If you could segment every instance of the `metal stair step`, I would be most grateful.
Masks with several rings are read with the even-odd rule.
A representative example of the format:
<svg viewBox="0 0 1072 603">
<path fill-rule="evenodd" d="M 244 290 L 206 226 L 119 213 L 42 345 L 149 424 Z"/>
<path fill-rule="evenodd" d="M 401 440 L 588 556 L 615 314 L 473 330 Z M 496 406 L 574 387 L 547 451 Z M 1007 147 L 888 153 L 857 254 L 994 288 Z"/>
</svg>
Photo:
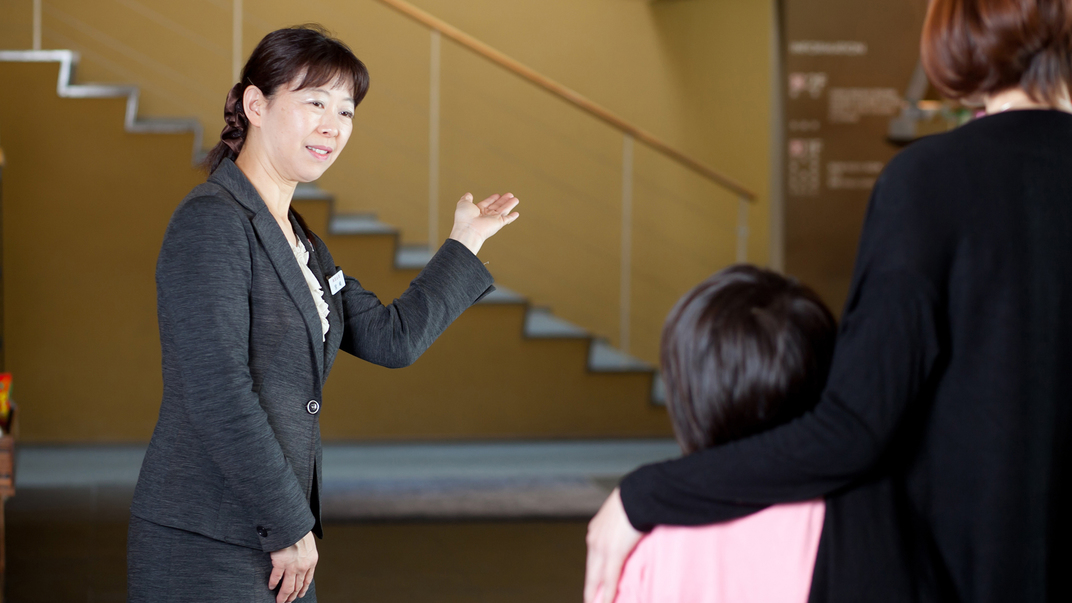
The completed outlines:
<svg viewBox="0 0 1072 603">
<path fill-rule="evenodd" d="M 298 200 L 333 200 L 333 194 L 320 188 L 314 183 L 298 183 L 293 194 L 293 199 Z"/>
<path fill-rule="evenodd" d="M 58 62 L 60 67 L 57 85 L 57 95 L 62 98 L 102 99 L 111 98 L 126 98 L 126 109 L 124 117 L 124 128 L 126 132 L 135 133 L 162 134 L 193 133 L 193 145 L 191 151 L 191 160 L 195 165 L 203 157 L 202 146 L 203 131 L 199 120 L 191 118 L 159 118 L 145 119 L 138 116 L 140 90 L 134 86 L 90 84 L 73 84 L 74 73 L 80 58 L 79 53 L 71 50 L 0 50 L 0 61 L 21 62 Z"/>
<path fill-rule="evenodd" d="M 127 132 L 154 133 L 169 133 L 192 132 L 194 136 L 193 160 L 200 160 L 202 131 L 199 122 L 194 119 L 142 119 L 138 117 L 140 91 L 136 87 L 73 83 L 73 75 L 79 59 L 78 53 L 67 50 L 33 51 L 0 51 L 0 61 L 60 62 L 60 71 L 57 92 L 63 98 L 104 98 L 125 97 L 127 101 L 124 126 Z M 588 331 L 556 316 L 547 308 L 529 308 L 526 314 L 524 336 L 535 338 L 578 338 L 593 337 Z M 602 372 L 654 371 L 655 367 L 616 349 L 603 340 L 593 338 L 588 361 L 589 370 Z M 373 214 L 340 214 L 329 217 L 329 233 L 333 235 L 398 234 L 397 228 L 382 222 Z M 435 252 L 428 245 L 400 245 L 396 251 L 395 266 L 401 269 L 422 269 Z M 301 183 L 295 188 L 294 199 L 333 202 L 335 196 L 312 183 Z M 528 300 L 524 296 L 498 285 L 496 290 L 481 300 L 482 304 L 526 304 Z M 662 382 L 656 375 L 653 398 L 657 403 L 661 398 Z"/>
<path fill-rule="evenodd" d="M 655 367 L 612 346 L 605 340 L 597 338 L 592 341 L 589 358 L 589 367 L 593 370 L 606 372 L 656 371 Z"/>
<path fill-rule="evenodd" d="M 480 300 L 477 304 L 523 304 L 527 303 L 527 299 L 523 296 L 507 288 L 500 285 L 495 285 L 496 289 Z"/>
<path fill-rule="evenodd" d="M 334 216 L 330 221 L 328 230 L 331 235 L 393 234 L 397 233 L 397 229 L 390 225 L 379 221 L 374 214 L 344 214 Z"/>
<path fill-rule="evenodd" d="M 533 338 L 587 338 L 592 336 L 587 330 L 554 315 L 549 308 L 530 307 L 526 315 L 524 335 Z"/>
</svg>

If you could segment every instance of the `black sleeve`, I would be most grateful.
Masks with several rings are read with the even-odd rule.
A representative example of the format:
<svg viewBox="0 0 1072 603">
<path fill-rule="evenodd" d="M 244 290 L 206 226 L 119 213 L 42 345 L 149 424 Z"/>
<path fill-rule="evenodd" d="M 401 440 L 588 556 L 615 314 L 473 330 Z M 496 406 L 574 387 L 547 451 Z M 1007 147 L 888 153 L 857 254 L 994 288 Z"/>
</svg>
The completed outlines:
<svg viewBox="0 0 1072 603">
<path fill-rule="evenodd" d="M 887 170 L 873 192 L 862 235 L 853 282 L 841 325 L 828 384 L 818 405 L 804 416 L 772 430 L 671 461 L 645 466 L 628 475 L 621 484 L 621 498 L 631 524 L 643 532 L 657 525 L 695 525 L 730 520 L 760 510 L 767 505 L 815 498 L 846 485 L 873 465 L 889 443 L 901 417 L 920 391 L 939 353 L 940 289 L 934 284 L 942 278 L 943 242 L 938 222 L 912 190 Z"/>
<path fill-rule="evenodd" d="M 492 277 L 483 264 L 469 249 L 457 241 L 448 239 L 401 296 L 388 305 L 382 304 L 375 294 L 363 288 L 357 280 L 348 276 L 342 292 L 345 329 L 340 349 L 377 365 L 395 368 L 412 364 L 463 311 L 494 289 Z"/>
</svg>

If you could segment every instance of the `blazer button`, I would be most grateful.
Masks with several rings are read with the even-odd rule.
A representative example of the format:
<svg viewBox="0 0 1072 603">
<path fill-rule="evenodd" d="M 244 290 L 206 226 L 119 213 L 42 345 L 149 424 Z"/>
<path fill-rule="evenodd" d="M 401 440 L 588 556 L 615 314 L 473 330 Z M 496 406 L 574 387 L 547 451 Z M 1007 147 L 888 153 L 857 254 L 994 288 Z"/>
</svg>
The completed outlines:
<svg viewBox="0 0 1072 603">
<path fill-rule="evenodd" d="M 316 415 L 320 409 L 320 403 L 315 400 L 310 400 L 306 406 L 307 412 L 312 415 Z"/>
<path fill-rule="evenodd" d="M 269 534 L 268 530 L 265 528 L 261 526 L 257 526 L 256 529 L 259 536 L 263 538 L 267 538 Z"/>
</svg>

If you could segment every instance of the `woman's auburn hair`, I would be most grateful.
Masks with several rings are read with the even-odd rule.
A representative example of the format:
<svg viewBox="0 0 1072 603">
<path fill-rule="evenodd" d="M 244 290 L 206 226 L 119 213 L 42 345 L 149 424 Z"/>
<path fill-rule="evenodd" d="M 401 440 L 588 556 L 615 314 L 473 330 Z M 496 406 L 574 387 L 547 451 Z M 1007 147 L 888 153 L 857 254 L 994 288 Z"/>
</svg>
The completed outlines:
<svg viewBox="0 0 1072 603">
<path fill-rule="evenodd" d="M 1072 0 L 931 0 L 921 36 L 921 61 L 930 81 L 944 95 L 956 99 L 995 93 L 1019 86 L 1035 101 L 1056 104 L 1072 85 Z"/>
<path fill-rule="evenodd" d="M 686 454 L 749 436 L 788 421 L 811 409 L 818 401 L 829 372 L 836 335 L 836 319 L 813 290 L 778 273 L 742 263 L 720 271 L 684 295 L 669 313 L 662 333 L 660 358 L 669 414 L 679 444 Z"/>
<path fill-rule="evenodd" d="M 244 143 L 249 125 L 242 106 L 243 91 L 250 86 L 257 86 L 269 100 L 285 85 L 297 90 L 342 82 L 350 86 L 355 107 L 364 99 L 369 87 L 369 75 L 366 67 L 345 43 L 331 36 L 327 30 L 318 24 L 306 24 L 273 31 L 265 36 L 252 52 L 241 73 L 241 79 L 229 92 L 224 111 L 225 119 L 228 123 L 221 134 L 221 140 L 210 152 L 202 164 L 211 174 L 225 158 L 236 159 Z"/>
</svg>

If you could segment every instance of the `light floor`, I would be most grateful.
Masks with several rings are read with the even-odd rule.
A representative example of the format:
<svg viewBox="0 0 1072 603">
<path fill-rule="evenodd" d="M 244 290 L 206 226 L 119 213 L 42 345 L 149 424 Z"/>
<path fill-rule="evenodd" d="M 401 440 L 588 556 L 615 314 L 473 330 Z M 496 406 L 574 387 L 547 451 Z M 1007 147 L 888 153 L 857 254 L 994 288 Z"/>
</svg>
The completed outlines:
<svg viewBox="0 0 1072 603">
<path fill-rule="evenodd" d="M 667 440 L 432 444 L 332 445 L 324 453 L 325 540 L 318 542 L 317 596 L 321 602 L 519 602 L 580 601 L 583 580 L 586 523 L 620 477 L 638 465 L 678 455 L 675 443 Z M 33 447 L 23 446 L 17 462 L 17 495 L 7 503 L 7 580 L 4 600 L 10 603 L 124 601 L 126 525 L 129 505 L 144 447 Z"/>
</svg>

